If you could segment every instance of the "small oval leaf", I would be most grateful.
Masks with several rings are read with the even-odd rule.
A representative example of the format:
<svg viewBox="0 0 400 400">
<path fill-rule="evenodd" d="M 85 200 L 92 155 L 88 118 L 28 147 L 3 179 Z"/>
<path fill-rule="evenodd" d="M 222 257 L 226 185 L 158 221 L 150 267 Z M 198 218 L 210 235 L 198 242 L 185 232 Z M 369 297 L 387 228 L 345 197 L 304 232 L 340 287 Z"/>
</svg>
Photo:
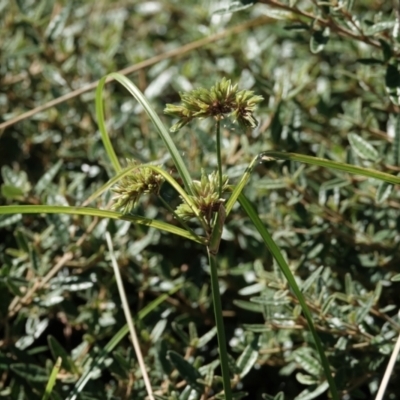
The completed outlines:
<svg viewBox="0 0 400 400">
<path fill-rule="evenodd" d="M 368 160 L 375 161 L 377 160 L 379 155 L 378 154 L 377 150 L 368 142 L 364 139 L 358 135 L 353 133 L 349 133 L 348 136 L 349 142 L 353 151 L 360 157 Z"/>
<path fill-rule="evenodd" d="M 248 345 L 246 347 L 242 353 L 239 357 L 236 363 L 237 366 L 240 371 L 240 377 L 242 378 L 247 375 L 257 360 L 258 356 L 258 337 L 255 337 L 252 342 Z"/>
<path fill-rule="evenodd" d="M 202 391 L 204 386 L 197 381 L 202 378 L 198 370 L 196 369 L 187 361 L 179 354 L 173 351 L 168 351 L 168 358 L 178 371 L 182 377 L 186 380 L 189 385 L 194 389 Z"/>
<path fill-rule="evenodd" d="M 393 189 L 393 185 L 383 181 L 380 184 L 376 193 L 376 201 L 378 204 L 382 203 L 387 200 L 391 193 Z"/>
<path fill-rule="evenodd" d="M 10 369 L 17 374 L 28 381 L 35 382 L 48 382 L 48 375 L 47 370 L 43 368 L 33 364 L 18 363 L 10 364 Z"/>
</svg>

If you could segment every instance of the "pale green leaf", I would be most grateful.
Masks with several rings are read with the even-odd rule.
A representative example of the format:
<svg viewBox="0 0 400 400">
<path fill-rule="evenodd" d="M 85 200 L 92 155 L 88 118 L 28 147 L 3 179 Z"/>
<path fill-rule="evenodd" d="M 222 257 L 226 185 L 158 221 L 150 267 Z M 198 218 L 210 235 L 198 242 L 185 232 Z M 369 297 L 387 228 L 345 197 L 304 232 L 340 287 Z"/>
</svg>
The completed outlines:
<svg viewBox="0 0 400 400">
<path fill-rule="evenodd" d="M 379 155 L 376 149 L 367 141 L 360 136 L 354 133 L 349 133 L 348 136 L 349 142 L 353 151 L 360 157 L 364 159 L 373 161 L 377 161 Z"/>
</svg>

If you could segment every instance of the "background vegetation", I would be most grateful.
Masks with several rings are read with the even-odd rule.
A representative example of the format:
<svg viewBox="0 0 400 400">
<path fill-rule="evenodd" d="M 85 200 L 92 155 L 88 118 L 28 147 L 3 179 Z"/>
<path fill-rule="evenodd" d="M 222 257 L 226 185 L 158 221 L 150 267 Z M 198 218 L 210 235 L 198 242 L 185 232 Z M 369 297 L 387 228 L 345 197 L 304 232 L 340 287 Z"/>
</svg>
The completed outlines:
<svg viewBox="0 0 400 400">
<path fill-rule="evenodd" d="M 145 94 L 168 127 L 177 121 L 162 115 L 166 103 L 179 103 L 179 91 L 211 86 L 223 76 L 264 97 L 257 110 L 258 128 L 245 131 L 226 122 L 223 127 L 223 161 L 232 182 L 241 175 L 255 155 L 267 150 L 295 152 L 371 168 L 397 175 L 400 170 L 400 74 L 398 68 L 400 27 L 396 4 L 386 0 L 330 1 L 263 0 L 254 5 L 236 2 L 152 1 L 0 1 L 1 62 L 0 123 L 1 205 L 18 204 L 80 205 L 112 175 L 112 168 L 100 139 L 95 113 L 95 84 L 90 84 L 108 73 L 123 69 Z M 129 222 L 59 214 L 38 216 L 14 214 L 0 217 L 0 396 L 9 399 L 41 399 L 57 356 L 63 360 L 51 396 L 55 399 L 145 399 L 146 392 L 136 358 L 127 335 L 118 331 L 126 324 L 103 234 L 110 231 L 133 315 L 138 315 L 136 326 L 153 387 L 159 399 L 212 399 L 215 393 L 196 385 L 196 369 L 205 383 L 220 375 L 206 255 L 200 245 Z M 400 199 L 397 188 L 378 181 L 288 160 L 284 162 L 271 161 L 260 164 L 244 190 L 283 252 L 307 300 L 343 399 L 372 398 L 376 393 L 400 329 L 398 310 Z M 226 330 L 235 377 L 237 398 L 260 399 L 283 391 L 287 399 L 327 398 L 327 385 L 305 321 L 295 297 L 252 224 L 238 208 L 226 222 L 218 261 Z M 144 111 L 122 86 L 109 82 L 106 95 L 107 123 L 118 157 L 162 164 L 174 172 L 164 147 Z M 194 122 L 172 135 L 192 174 L 199 176 L 202 167 L 209 172 L 216 168 L 212 120 Z M 156 198 L 147 196 L 134 213 L 176 224 L 172 216 Z M 386 393 L 387 399 L 400 397 L 397 366 Z M 178 205 L 178 198 L 167 184 L 162 190 L 170 204 Z M 17 116 L 42 105 L 42 110 L 16 123 Z M 111 197 L 109 192 L 98 200 L 98 206 L 105 209 Z M 45 104 L 64 95 L 54 108 Z"/>
</svg>

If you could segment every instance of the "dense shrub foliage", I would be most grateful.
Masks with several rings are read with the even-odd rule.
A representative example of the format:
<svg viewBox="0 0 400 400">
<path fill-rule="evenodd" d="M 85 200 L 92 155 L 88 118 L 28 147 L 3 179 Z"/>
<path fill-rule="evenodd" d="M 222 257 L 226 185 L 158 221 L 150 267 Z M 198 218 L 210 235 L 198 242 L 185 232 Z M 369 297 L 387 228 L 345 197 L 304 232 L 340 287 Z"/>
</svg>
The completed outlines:
<svg viewBox="0 0 400 400">
<path fill-rule="evenodd" d="M 136 65 L 128 75 L 143 92 L 168 128 L 179 121 L 163 113 L 166 104 L 179 104 L 179 93 L 211 86 L 225 78 L 264 98 L 256 107 L 257 127 L 236 125 L 227 119 L 221 121 L 222 164 L 233 185 L 256 155 L 264 151 L 282 151 L 314 156 L 398 175 L 400 171 L 400 129 L 399 14 L 393 2 L 385 0 L 281 0 L 205 2 L 166 0 L 144 2 L 48 0 L 0 1 L 0 32 L 3 47 L 0 56 L 0 144 L 1 188 L 0 205 L 82 205 L 92 193 L 114 175 L 102 143 L 95 112 L 95 84 L 85 88 L 106 74 Z M 127 221 L 61 214 L 20 215 L 0 215 L 0 397 L 11 399 L 41 399 L 57 357 L 62 359 L 51 399 L 146 399 L 146 392 L 138 362 L 124 328 L 126 324 L 104 236 L 110 232 L 156 399 L 212 399 L 222 389 L 207 256 L 200 244 Z M 293 160 L 263 160 L 255 169 L 244 191 L 285 257 L 305 297 L 343 399 L 374 398 L 400 331 L 398 283 L 400 279 L 400 198 L 397 185 Z M 235 398 L 252 399 L 280 398 L 291 399 L 328 398 L 328 384 L 299 303 L 257 231 L 237 205 L 225 223 L 218 259 L 221 295 Z M 122 87 L 111 81 L 105 95 L 107 128 L 119 159 L 161 165 L 177 177 L 170 157 L 143 109 Z M 214 120 L 194 120 L 171 134 L 193 177 L 212 173 L 217 167 Z M 133 213 L 179 225 L 167 207 L 152 193 L 141 197 Z M 385 395 L 389 399 L 400 397 L 399 369 L 396 365 Z M 168 183 L 159 189 L 169 205 L 175 209 L 182 201 Z M 93 206 L 110 209 L 111 191 L 105 192 Z M 39 106 L 45 107 L 17 122 L 17 117 Z M 65 95 L 56 106 L 46 107 L 46 103 Z"/>
</svg>

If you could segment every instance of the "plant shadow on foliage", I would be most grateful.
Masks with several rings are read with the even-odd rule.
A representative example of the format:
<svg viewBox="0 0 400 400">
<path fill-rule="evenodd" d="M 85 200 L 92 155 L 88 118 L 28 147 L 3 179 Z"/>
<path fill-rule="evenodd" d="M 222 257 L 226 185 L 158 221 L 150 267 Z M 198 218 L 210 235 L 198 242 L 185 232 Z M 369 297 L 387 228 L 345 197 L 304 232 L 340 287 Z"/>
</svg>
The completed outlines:
<svg viewBox="0 0 400 400">
<path fill-rule="evenodd" d="M 303 294 L 330 365 L 340 398 L 357 399 L 375 397 L 400 330 L 398 311 L 400 200 L 397 181 L 400 170 L 400 125 L 399 18 L 391 1 L 313 1 L 203 2 L 157 1 L 131 5 L 128 1 L 0 1 L 0 33 L 3 40 L 0 67 L 0 128 L 1 206 L 79 206 L 115 175 L 100 137 L 95 105 L 95 90 L 89 90 L 13 124 L 2 126 L 25 112 L 82 87 L 107 74 L 178 48 L 181 52 L 137 70 L 131 77 L 168 128 L 178 120 L 162 114 L 166 104 L 178 104 L 181 93 L 213 86 L 224 77 L 264 98 L 257 106 L 258 127 L 241 127 L 221 119 L 222 165 L 232 184 L 237 184 L 254 158 L 264 151 L 243 191 L 282 253 Z M 58 356 L 62 363 L 49 399 L 145 399 L 147 395 L 136 356 L 126 333 L 118 335 L 126 323 L 103 235 L 110 232 L 153 389 L 157 399 L 215 399 L 222 386 L 209 268 L 203 245 L 147 226 L 120 219 L 103 219 L 86 214 L 7 214 L 1 210 L 0 222 L 0 399 L 42 399 Z M 300 399 L 329 398 L 326 376 L 299 301 L 253 223 L 236 204 L 225 222 L 217 260 L 234 398 L 254 400 L 271 398 Z M 105 95 L 107 128 L 119 159 L 162 165 L 181 185 L 185 184 L 145 112 L 119 83 L 110 82 Z M 171 135 L 193 178 L 216 171 L 220 161 L 215 153 L 215 127 L 212 119 L 194 121 Z M 182 200 L 169 181 L 160 190 L 166 205 L 153 193 L 142 197 L 132 213 L 182 227 L 167 207 L 176 208 Z M 369 178 L 348 170 L 311 162 L 307 155 L 392 175 L 392 184 L 378 175 Z M 399 368 L 396 364 L 384 397 L 397 399 Z M 112 191 L 104 191 L 91 206 L 104 209 L 110 206 Z M 215 39 L 187 51 L 184 44 L 215 35 Z M 223 34 L 233 27 L 239 27 L 234 34 Z M 196 235 L 199 228 L 188 221 Z"/>
</svg>

